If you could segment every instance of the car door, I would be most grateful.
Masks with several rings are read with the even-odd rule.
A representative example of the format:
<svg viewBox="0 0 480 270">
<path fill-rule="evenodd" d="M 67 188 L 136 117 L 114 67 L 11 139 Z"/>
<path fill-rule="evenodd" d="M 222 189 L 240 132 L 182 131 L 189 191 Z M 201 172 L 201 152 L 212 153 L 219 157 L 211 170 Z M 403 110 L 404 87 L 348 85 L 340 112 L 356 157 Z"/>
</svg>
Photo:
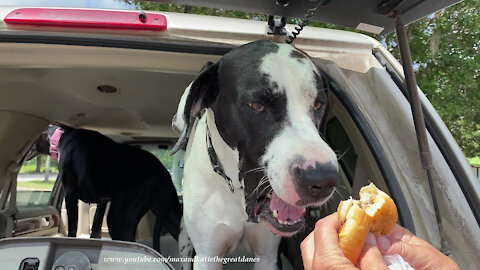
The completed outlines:
<svg viewBox="0 0 480 270">
<path fill-rule="evenodd" d="M 42 174 L 19 174 L 11 176 L 16 178 L 12 182 L 8 197 L 3 206 L 3 210 L 16 209 L 14 215 L 12 215 L 13 221 L 13 225 L 11 237 L 54 236 L 59 235 L 60 218 L 59 211 L 52 203 L 52 196 L 55 185 L 55 175 L 51 176 L 49 181 L 44 181 Z M 25 163 L 22 168 L 23 170 L 27 167 Z"/>
</svg>

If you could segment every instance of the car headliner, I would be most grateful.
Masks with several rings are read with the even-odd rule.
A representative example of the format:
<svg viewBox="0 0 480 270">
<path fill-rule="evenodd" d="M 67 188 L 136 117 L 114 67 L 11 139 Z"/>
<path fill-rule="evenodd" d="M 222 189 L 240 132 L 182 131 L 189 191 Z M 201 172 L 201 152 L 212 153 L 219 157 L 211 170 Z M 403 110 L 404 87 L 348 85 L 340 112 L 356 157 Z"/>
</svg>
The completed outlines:
<svg viewBox="0 0 480 270">
<path fill-rule="evenodd" d="M 312 19 L 318 21 L 356 28 L 362 23 L 380 27 L 378 34 L 385 34 L 394 31 L 395 22 L 393 18 L 378 11 L 378 7 L 386 5 L 390 2 L 395 2 L 399 3 L 395 10 L 401 11 L 403 23 L 408 24 L 426 16 L 436 11 L 462 1 L 460 0 L 374 0 L 365 1 L 353 0 L 321 0 L 328 3 L 321 6 L 316 10 Z M 222 0 L 155 0 L 158 2 L 168 2 L 179 4 L 246 11 L 247 12 L 284 16 L 292 18 L 303 18 L 307 10 L 316 6 L 317 1 L 313 0 L 291 0 L 288 6 L 284 7 L 280 5 L 276 5 L 274 0 L 244 0 L 240 1 Z"/>
</svg>

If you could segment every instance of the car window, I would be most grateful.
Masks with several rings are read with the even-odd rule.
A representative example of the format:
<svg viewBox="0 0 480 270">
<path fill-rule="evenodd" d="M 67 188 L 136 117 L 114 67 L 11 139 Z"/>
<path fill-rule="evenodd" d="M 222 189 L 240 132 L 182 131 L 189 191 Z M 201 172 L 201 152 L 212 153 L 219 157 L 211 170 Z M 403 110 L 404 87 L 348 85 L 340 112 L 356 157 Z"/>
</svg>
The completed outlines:
<svg viewBox="0 0 480 270">
<path fill-rule="evenodd" d="M 384 179 L 381 175 L 378 165 L 371 156 L 371 152 L 366 145 L 365 140 L 366 140 L 356 128 L 351 116 L 345 109 L 337 98 L 332 95 L 333 107 L 331 111 L 332 116 L 327 125 L 327 131 L 326 136 L 327 142 L 337 155 L 339 166 L 339 171 L 342 181 L 337 186 L 335 192 L 326 204 L 320 207 L 312 207 L 308 208 L 305 218 L 305 230 L 297 235 L 285 241 L 282 247 L 282 251 L 286 255 L 293 265 L 294 269 L 301 269 L 303 266 L 301 257 L 298 256 L 298 247 L 303 240 L 315 227 L 316 222 L 321 218 L 326 216 L 336 211 L 340 201 L 348 199 L 350 196 L 358 198 L 359 189 L 371 181 L 380 186 L 385 187 Z M 386 188 L 383 189 L 388 192 Z"/>
<path fill-rule="evenodd" d="M 172 176 L 173 168 L 173 156 L 170 156 L 170 151 L 166 149 L 146 149 L 150 152 L 160 160 L 161 162 L 169 172 Z"/>
<path fill-rule="evenodd" d="M 338 118 L 334 118 L 328 122 L 327 127 L 327 139 L 330 145 L 336 152 L 339 164 L 343 171 L 346 178 L 345 180 L 350 184 L 350 188 L 353 184 L 353 180 L 355 173 L 357 158 L 358 157 L 354 150 L 353 145 Z"/>
<path fill-rule="evenodd" d="M 58 174 L 58 164 L 55 160 L 50 158 L 49 156 L 40 155 L 29 161 L 24 162 L 17 178 L 17 184 L 16 205 L 18 209 L 46 206 L 49 205 L 49 201 L 56 178 Z"/>
<path fill-rule="evenodd" d="M 142 147 L 147 150 L 157 157 L 169 172 L 172 178 L 172 182 L 173 182 L 181 201 L 182 189 L 183 171 L 184 155 L 184 151 L 182 150 L 179 151 L 172 156 L 170 156 L 170 149 L 158 149 L 146 147 Z"/>
<path fill-rule="evenodd" d="M 337 186 L 336 190 L 333 196 L 328 202 L 326 206 L 319 209 L 315 208 L 311 209 L 309 214 L 313 217 L 310 223 L 312 230 L 317 219 L 336 211 L 336 208 L 341 200 L 347 200 L 350 196 L 358 198 L 358 192 L 360 187 L 365 185 L 371 181 L 378 185 L 383 186 L 384 179 L 375 171 L 378 170 L 378 165 L 369 157 L 367 152 L 359 149 L 357 143 L 355 148 L 353 141 L 357 142 L 363 139 L 359 133 L 353 132 L 351 127 L 345 127 L 338 117 L 334 116 L 329 121 L 327 125 L 327 135 L 326 133 L 327 142 L 337 155 L 339 166 L 339 170 L 342 180 Z M 342 113 L 341 118 L 350 117 Z M 350 133 L 347 133 L 346 129 L 350 129 Z M 368 162 L 360 162 L 360 159 Z"/>
<path fill-rule="evenodd" d="M 52 192 L 58 173 L 58 162 L 48 156 L 40 155 L 29 161 L 24 162 L 17 178 L 17 186 L 16 205 L 18 209 L 22 209 L 36 207 L 48 206 Z M 176 162 L 176 168 L 174 168 L 174 158 L 180 155 L 170 156 L 170 151 L 165 149 L 152 149 L 147 147 L 146 149 L 159 159 L 169 172 L 173 179 L 175 177 L 181 179 L 179 183 L 175 185 L 178 193 L 181 193 L 181 180 L 183 176 L 183 169 L 181 165 L 183 161 L 183 155 Z M 5 204 L 5 205 L 9 205 L 10 196 Z"/>
</svg>

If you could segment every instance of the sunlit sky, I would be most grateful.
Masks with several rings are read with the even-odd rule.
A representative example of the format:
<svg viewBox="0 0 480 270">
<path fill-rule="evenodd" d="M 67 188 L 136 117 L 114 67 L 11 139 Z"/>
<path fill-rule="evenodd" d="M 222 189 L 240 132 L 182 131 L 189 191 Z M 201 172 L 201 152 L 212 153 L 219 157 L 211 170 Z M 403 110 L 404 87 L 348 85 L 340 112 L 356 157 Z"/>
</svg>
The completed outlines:
<svg viewBox="0 0 480 270">
<path fill-rule="evenodd" d="M 129 4 L 122 0 L 0 0 L 0 6 L 5 5 L 26 6 L 33 7 L 37 6 L 48 7 L 73 7 L 96 8 L 101 8 L 124 9 L 135 9 L 135 6 L 133 4 Z"/>
</svg>

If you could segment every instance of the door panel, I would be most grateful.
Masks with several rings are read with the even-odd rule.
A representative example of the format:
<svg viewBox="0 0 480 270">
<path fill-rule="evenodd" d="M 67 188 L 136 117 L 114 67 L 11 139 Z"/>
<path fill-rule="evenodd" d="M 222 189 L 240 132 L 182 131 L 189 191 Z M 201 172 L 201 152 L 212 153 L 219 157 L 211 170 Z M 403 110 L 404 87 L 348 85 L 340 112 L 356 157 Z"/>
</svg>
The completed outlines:
<svg viewBox="0 0 480 270">
<path fill-rule="evenodd" d="M 35 236 L 49 236 L 58 235 L 59 219 L 59 215 L 58 211 L 55 207 L 51 206 L 45 206 L 41 207 L 34 207 L 26 209 L 21 209 L 15 216 L 14 226 L 13 233 L 13 237 L 24 236 L 28 237 Z"/>
</svg>

